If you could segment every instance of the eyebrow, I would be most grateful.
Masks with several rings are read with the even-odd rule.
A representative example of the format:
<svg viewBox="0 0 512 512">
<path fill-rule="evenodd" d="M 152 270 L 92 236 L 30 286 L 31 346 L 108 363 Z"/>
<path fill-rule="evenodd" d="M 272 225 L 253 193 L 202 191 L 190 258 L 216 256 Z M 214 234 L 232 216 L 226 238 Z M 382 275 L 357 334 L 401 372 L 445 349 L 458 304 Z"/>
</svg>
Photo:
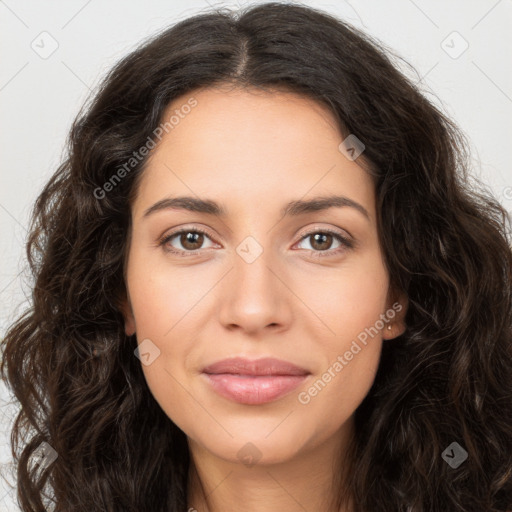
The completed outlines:
<svg viewBox="0 0 512 512">
<path fill-rule="evenodd" d="M 371 220 L 368 212 L 362 205 L 347 197 L 336 195 L 327 196 L 318 197 L 308 200 L 296 200 L 288 202 L 281 210 L 281 217 L 290 216 L 297 216 L 308 213 L 322 211 L 335 207 L 337 208 L 348 207 L 358 210 L 367 220 Z M 170 197 L 160 200 L 144 211 L 143 219 L 161 210 L 175 209 L 207 214 L 219 217 L 227 217 L 227 210 L 213 200 L 199 198 L 188 196 L 181 196 L 179 197 Z"/>
</svg>

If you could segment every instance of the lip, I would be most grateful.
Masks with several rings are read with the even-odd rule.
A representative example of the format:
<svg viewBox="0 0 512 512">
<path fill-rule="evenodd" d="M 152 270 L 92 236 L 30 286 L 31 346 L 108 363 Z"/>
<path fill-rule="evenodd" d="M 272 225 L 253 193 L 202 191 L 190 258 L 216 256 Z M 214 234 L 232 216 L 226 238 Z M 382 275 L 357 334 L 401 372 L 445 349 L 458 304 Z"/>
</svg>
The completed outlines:
<svg viewBox="0 0 512 512">
<path fill-rule="evenodd" d="M 253 360 L 240 357 L 234 357 L 218 361 L 204 368 L 202 373 L 213 374 L 232 374 L 258 376 L 274 376 L 278 375 L 283 376 L 295 376 L 306 375 L 311 372 L 287 361 L 269 357 Z"/>
<path fill-rule="evenodd" d="M 213 390 L 222 396 L 236 402 L 249 405 L 257 405 L 273 401 L 287 394 L 297 387 L 310 375 L 309 371 L 289 362 L 273 358 L 265 358 L 254 360 L 236 357 L 219 361 L 204 368 L 203 373 Z"/>
</svg>

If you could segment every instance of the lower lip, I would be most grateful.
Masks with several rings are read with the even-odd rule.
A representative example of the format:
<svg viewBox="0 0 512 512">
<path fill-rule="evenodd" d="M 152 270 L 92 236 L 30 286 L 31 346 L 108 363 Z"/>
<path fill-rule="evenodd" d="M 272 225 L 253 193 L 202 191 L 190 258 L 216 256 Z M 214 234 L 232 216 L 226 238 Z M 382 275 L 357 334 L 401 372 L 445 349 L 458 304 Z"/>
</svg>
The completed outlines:
<svg viewBox="0 0 512 512">
<path fill-rule="evenodd" d="M 308 375 L 293 376 L 289 375 L 269 376 L 245 376 L 230 374 L 204 374 L 215 391 L 224 397 L 239 403 L 250 405 L 255 405 L 267 403 L 275 400 L 287 394 L 304 382 Z"/>
</svg>

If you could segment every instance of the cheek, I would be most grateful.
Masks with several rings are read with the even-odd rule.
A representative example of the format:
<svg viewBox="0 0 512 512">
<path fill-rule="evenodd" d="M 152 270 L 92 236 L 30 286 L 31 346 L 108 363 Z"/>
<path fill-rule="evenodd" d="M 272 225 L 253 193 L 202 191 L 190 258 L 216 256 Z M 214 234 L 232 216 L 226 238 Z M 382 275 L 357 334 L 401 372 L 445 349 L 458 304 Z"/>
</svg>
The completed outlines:
<svg viewBox="0 0 512 512">
<path fill-rule="evenodd" d="M 318 275 L 301 280 L 298 295 L 306 298 L 304 302 L 328 330 L 329 336 L 324 336 L 324 340 L 328 345 L 330 351 L 343 349 L 346 342 L 355 338 L 367 328 L 372 327 L 385 311 L 389 285 L 388 274 L 378 253 L 359 259 L 354 259 L 336 269 L 328 276 L 322 276 Z"/>
<path fill-rule="evenodd" d="M 163 264 L 165 259 L 156 257 L 151 261 L 141 252 L 133 251 L 130 256 L 127 272 L 131 305 L 135 319 L 139 350 L 149 339 L 150 364 L 145 364 L 141 357 L 142 369 L 150 391 L 163 410 L 179 427 L 186 428 L 189 417 L 199 414 L 200 410 L 191 413 L 195 403 L 188 391 L 188 375 L 190 355 L 197 343 L 196 329 L 203 324 L 201 319 L 194 317 L 201 312 L 201 298 L 213 284 L 212 279 L 191 267 L 187 269 Z"/>
<path fill-rule="evenodd" d="M 153 336 L 160 339 L 172 334 L 174 327 L 200 300 L 210 279 L 199 270 L 195 271 L 193 267 L 185 268 L 178 265 L 173 266 L 160 256 L 150 258 L 141 251 L 134 250 L 130 256 L 127 273 L 131 303 L 136 322 L 138 336 L 149 337 Z"/>
<path fill-rule="evenodd" d="M 389 284 L 387 273 L 379 258 L 369 261 L 366 265 L 342 269 L 337 277 L 326 282 L 317 282 L 309 296 L 311 309 L 316 312 L 323 325 L 330 329 L 320 336 L 318 327 L 312 328 L 308 336 L 317 343 L 314 349 L 320 353 L 322 364 L 318 366 L 315 378 L 310 385 L 304 388 L 298 398 L 298 403 L 308 411 L 325 419 L 325 424 L 322 428 L 334 428 L 348 418 L 364 399 L 372 385 L 378 368 L 382 344 L 382 330 L 386 327 L 382 319 L 385 312 Z"/>
<path fill-rule="evenodd" d="M 302 390 L 298 394 L 295 407 L 296 417 L 302 419 L 302 428 L 313 433 L 310 437 L 308 444 L 314 444 L 319 439 L 326 439 L 336 435 L 340 428 L 347 423 L 364 400 L 373 384 L 378 367 L 382 342 L 378 335 L 364 347 L 360 342 L 358 346 L 349 344 L 345 346 L 346 350 L 334 350 L 330 364 Z"/>
</svg>

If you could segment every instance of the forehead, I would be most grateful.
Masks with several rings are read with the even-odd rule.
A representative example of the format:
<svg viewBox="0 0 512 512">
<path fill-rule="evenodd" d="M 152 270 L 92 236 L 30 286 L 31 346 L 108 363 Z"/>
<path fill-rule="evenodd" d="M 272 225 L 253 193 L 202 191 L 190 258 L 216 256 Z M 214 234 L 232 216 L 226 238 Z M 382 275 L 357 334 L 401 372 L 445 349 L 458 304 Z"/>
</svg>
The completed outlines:
<svg viewBox="0 0 512 512">
<path fill-rule="evenodd" d="M 206 144 L 212 138 L 217 142 L 224 140 L 230 143 L 232 151 L 238 147 L 245 152 L 256 148 L 260 149 L 263 144 L 268 151 L 278 148 L 280 143 L 286 142 L 293 144 L 302 141 L 306 143 L 308 139 L 316 139 L 317 144 L 321 138 L 326 146 L 334 142 L 341 136 L 332 113 L 323 105 L 303 96 L 287 91 L 264 91 L 256 89 L 229 89 L 218 87 L 198 90 L 194 93 L 177 98 L 168 106 L 163 119 L 168 119 L 189 101 L 192 96 L 197 104 L 187 114 L 182 116 L 163 144 L 181 143 L 193 136 L 198 144 Z M 212 144 L 207 147 L 212 150 Z"/>
<path fill-rule="evenodd" d="M 287 199 L 339 193 L 348 196 L 372 210 L 374 194 L 372 179 L 358 162 L 347 159 L 339 150 L 338 146 L 344 138 L 331 112 L 324 106 L 310 99 L 285 91 L 268 92 L 255 90 L 223 89 L 202 89 L 175 99 L 167 108 L 163 116 L 163 122 L 173 117 L 173 127 L 161 138 L 143 172 L 138 194 L 144 204 L 139 204 L 139 210 L 150 201 L 157 201 L 165 195 L 193 195 L 218 199 L 221 203 L 264 205 L 267 209 L 276 201 L 276 209 Z M 196 105 L 191 108 L 182 107 L 191 104 Z"/>
</svg>

